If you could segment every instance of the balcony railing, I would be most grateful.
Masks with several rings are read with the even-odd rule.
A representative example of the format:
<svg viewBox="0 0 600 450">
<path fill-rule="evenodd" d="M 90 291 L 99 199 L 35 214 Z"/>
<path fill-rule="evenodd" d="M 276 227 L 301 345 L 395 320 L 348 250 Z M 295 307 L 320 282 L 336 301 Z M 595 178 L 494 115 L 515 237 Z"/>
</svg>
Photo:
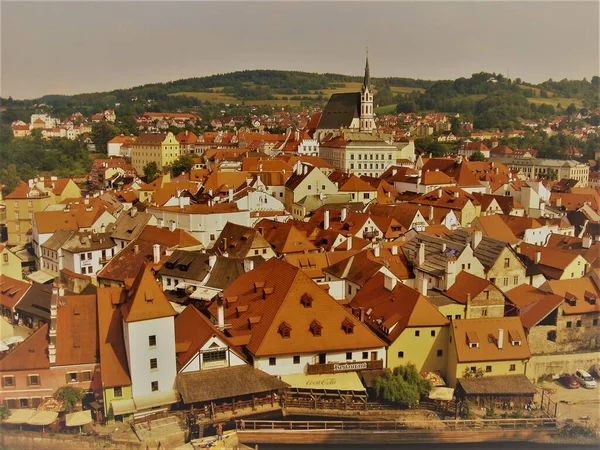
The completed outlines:
<svg viewBox="0 0 600 450">
<path fill-rule="evenodd" d="M 377 369 L 383 369 L 383 360 L 368 361 L 356 361 L 334 362 L 322 364 L 307 364 L 307 374 L 311 375 L 318 374 L 339 373 L 353 371 Z"/>
</svg>

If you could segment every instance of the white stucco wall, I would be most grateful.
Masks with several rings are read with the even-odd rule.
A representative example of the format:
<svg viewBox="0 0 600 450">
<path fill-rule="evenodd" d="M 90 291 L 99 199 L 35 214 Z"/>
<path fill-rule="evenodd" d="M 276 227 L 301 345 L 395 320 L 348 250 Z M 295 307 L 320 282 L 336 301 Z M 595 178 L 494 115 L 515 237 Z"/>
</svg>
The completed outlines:
<svg viewBox="0 0 600 450">
<path fill-rule="evenodd" d="M 283 375 L 301 373 L 306 373 L 307 368 L 307 364 L 315 364 L 319 362 L 319 353 L 312 353 L 310 354 L 300 354 L 300 360 L 299 364 L 294 364 L 294 355 L 279 355 L 273 356 L 276 358 L 275 365 L 270 365 L 268 356 L 254 358 L 254 367 L 272 375 Z M 348 350 L 352 355 L 351 359 L 346 358 L 346 351 L 322 352 L 326 354 L 325 363 L 340 362 L 349 362 L 353 361 L 358 362 L 367 361 L 371 361 L 371 352 L 377 352 L 377 360 L 382 359 L 385 368 L 386 366 L 386 352 L 384 347 L 355 350 Z M 363 353 L 366 353 L 366 358 L 363 358 Z"/>
<path fill-rule="evenodd" d="M 133 396 L 137 397 L 152 394 L 151 381 L 158 381 L 159 391 L 166 391 L 174 389 L 177 371 L 176 364 L 174 318 L 169 316 L 162 318 L 128 323 L 124 322 L 123 326 L 129 367 L 132 383 Z M 152 335 L 156 336 L 156 346 L 150 347 L 148 338 Z M 157 359 L 157 369 L 150 369 L 150 361 L 153 357 Z"/>
</svg>

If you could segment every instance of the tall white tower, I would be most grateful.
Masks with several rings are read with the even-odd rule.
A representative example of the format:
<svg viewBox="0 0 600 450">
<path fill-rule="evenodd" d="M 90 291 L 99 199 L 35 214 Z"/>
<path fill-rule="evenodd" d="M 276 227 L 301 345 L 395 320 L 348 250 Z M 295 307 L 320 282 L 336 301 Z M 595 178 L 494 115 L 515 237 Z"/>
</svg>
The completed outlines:
<svg viewBox="0 0 600 450">
<path fill-rule="evenodd" d="M 375 129 L 375 125 L 373 107 L 373 96 L 370 76 L 370 72 L 368 58 L 368 51 L 367 49 L 365 72 L 363 85 L 361 89 L 361 100 L 360 123 L 360 131 L 371 131 Z"/>
</svg>

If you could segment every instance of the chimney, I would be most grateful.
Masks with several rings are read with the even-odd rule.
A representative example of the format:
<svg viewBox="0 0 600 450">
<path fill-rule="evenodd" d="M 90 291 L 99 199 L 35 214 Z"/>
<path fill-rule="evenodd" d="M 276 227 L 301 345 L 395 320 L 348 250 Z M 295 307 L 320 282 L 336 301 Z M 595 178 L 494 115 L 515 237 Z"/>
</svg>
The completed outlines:
<svg viewBox="0 0 600 450">
<path fill-rule="evenodd" d="M 588 249 L 591 248 L 592 242 L 593 240 L 591 235 L 589 234 L 585 234 L 583 237 L 582 242 L 582 246 L 584 249 Z"/>
<path fill-rule="evenodd" d="M 342 222 L 346 221 L 347 215 L 347 208 L 345 207 L 341 209 L 341 220 Z"/>
<path fill-rule="evenodd" d="M 169 231 L 173 232 L 174 230 L 175 232 L 176 227 L 176 223 L 174 221 L 170 221 L 169 226 Z"/>
<path fill-rule="evenodd" d="M 422 274 L 421 274 L 417 276 L 417 289 L 420 294 L 424 296 L 427 296 L 428 292 L 428 281 L 426 277 Z"/>
<path fill-rule="evenodd" d="M 252 271 L 254 268 L 254 261 L 250 259 L 244 259 L 243 263 L 244 265 L 244 272 L 246 273 Z"/>
<path fill-rule="evenodd" d="M 503 349 L 504 331 L 502 328 L 499 328 L 498 331 L 498 349 Z"/>
<path fill-rule="evenodd" d="M 442 196 L 442 189 L 438 189 L 438 197 L 441 198 Z"/>
<path fill-rule="evenodd" d="M 373 249 L 374 255 L 377 258 L 381 257 L 380 256 L 380 245 L 378 244 L 376 244 Z"/>
<path fill-rule="evenodd" d="M 228 199 L 230 203 L 233 203 L 234 190 L 230 188 L 228 191 Z"/>
<path fill-rule="evenodd" d="M 444 255 L 447 249 L 447 245 L 444 241 L 441 245 L 441 251 Z"/>
<path fill-rule="evenodd" d="M 391 254 L 394 255 L 398 255 L 398 246 L 394 245 L 391 248 Z"/>
<path fill-rule="evenodd" d="M 139 246 L 140 245 L 136 244 L 134 246 L 134 254 L 140 253 L 139 252 Z"/>
<path fill-rule="evenodd" d="M 180 209 L 183 209 L 184 207 L 184 197 L 180 196 L 178 198 L 178 205 Z"/>
<path fill-rule="evenodd" d="M 153 247 L 153 260 L 154 264 L 157 264 L 160 260 L 160 245 L 158 244 L 154 244 Z"/>
<path fill-rule="evenodd" d="M 455 282 L 457 273 L 457 265 L 456 258 L 452 257 L 449 257 L 446 262 L 445 275 L 446 281 L 445 286 L 445 290 L 450 289 Z"/>
<path fill-rule="evenodd" d="M 351 250 L 353 243 L 353 239 L 352 235 L 348 235 L 346 241 L 347 246 L 347 250 Z"/>
<path fill-rule="evenodd" d="M 138 211 L 136 207 L 132 207 L 130 210 L 130 215 L 132 218 L 136 216 Z"/>
<path fill-rule="evenodd" d="M 392 171 L 392 176 L 395 176 L 397 173 L 397 169 L 393 168 Z"/>
<path fill-rule="evenodd" d="M 418 247 L 417 262 L 417 266 L 420 267 L 424 264 L 425 260 L 425 243 L 421 242 Z"/>
<path fill-rule="evenodd" d="M 478 230 L 477 230 L 472 233 L 471 240 L 471 245 L 472 249 L 476 249 L 478 247 L 482 240 L 483 234 L 482 236 L 482 231 Z"/>
<path fill-rule="evenodd" d="M 50 315 L 49 348 L 49 359 L 50 365 L 54 365 L 56 358 L 56 336 L 57 308 L 58 304 L 59 290 L 58 285 L 54 284 L 52 288 L 51 305 Z"/>
<path fill-rule="evenodd" d="M 324 213 L 324 230 L 328 230 L 330 225 L 330 214 L 329 210 L 325 210 Z"/>
<path fill-rule="evenodd" d="M 391 292 L 395 288 L 397 284 L 397 280 L 395 277 L 391 277 L 387 275 L 384 275 L 384 288 L 389 291 Z"/>
<path fill-rule="evenodd" d="M 87 205 L 89 205 L 89 197 L 86 197 L 84 200 L 84 204 Z"/>
<path fill-rule="evenodd" d="M 540 262 L 541 258 L 541 251 L 536 251 L 535 255 L 535 259 L 534 260 L 535 264 L 538 264 Z"/>
<path fill-rule="evenodd" d="M 213 254 L 214 255 L 209 255 L 209 259 L 208 260 L 210 268 L 212 269 L 215 265 L 217 258 L 217 256 Z"/>
<path fill-rule="evenodd" d="M 211 196 L 212 198 L 213 194 L 213 190 L 211 187 L 208 192 L 209 196 Z"/>
<path fill-rule="evenodd" d="M 223 331 L 225 327 L 224 316 L 224 308 L 222 299 L 218 300 L 217 316 L 218 322 L 218 326 L 219 330 Z"/>
<path fill-rule="evenodd" d="M 555 201 L 555 206 L 557 207 L 561 207 L 562 205 L 562 199 L 561 197 L 557 197 Z"/>
<path fill-rule="evenodd" d="M 459 198 L 460 196 L 459 190 L 458 192 L 457 190 L 454 194 L 455 199 L 456 198 Z"/>
<path fill-rule="evenodd" d="M 429 207 L 428 221 L 432 221 L 434 217 L 434 208 L 431 204 Z"/>
<path fill-rule="evenodd" d="M 365 314 L 364 308 L 362 307 L 360 307 L 359 310 L 359 320 L 362 322 L 364 322 Z"/>
</svg>

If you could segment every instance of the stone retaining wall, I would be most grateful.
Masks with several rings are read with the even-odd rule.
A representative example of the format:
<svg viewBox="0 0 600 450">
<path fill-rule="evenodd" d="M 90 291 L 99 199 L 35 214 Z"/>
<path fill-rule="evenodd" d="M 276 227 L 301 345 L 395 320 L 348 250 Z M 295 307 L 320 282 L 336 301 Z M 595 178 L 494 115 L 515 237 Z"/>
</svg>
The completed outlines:
<svg viewBox="0 0 600 450">
<path fill-rule="evenodd" d="M 544 375 L 552 374 L 573 373 L 578 369 L 590 370 L 591 366 L 600 362 L 600 356 L 599 352 L 587 352 L 583 353 L 556 354 L 552 355 L 533 355 L 527 365 L 526 374 L 528 378 L 535 380 Z"/>
</svg>

